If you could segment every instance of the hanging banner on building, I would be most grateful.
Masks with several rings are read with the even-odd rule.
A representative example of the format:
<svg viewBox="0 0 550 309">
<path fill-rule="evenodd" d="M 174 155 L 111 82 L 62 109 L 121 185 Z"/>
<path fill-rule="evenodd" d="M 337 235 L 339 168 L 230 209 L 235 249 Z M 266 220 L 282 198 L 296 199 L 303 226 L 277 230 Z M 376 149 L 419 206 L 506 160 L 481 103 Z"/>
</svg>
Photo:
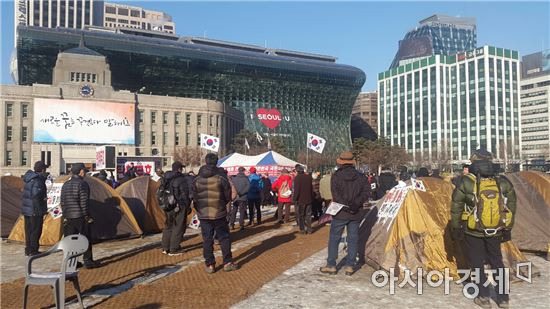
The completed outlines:
<svg viewBox="0 0 550 309">
<path fill-rule="evenodd" d="M 85 100 L 75 100 L 53 99 L 35 98 L 34 103 L 34 132 L 33 136 L 34 142 L 55 143 L 80 143 L 103 144 L 135 144 L 135 104 Z"/>
</svg>

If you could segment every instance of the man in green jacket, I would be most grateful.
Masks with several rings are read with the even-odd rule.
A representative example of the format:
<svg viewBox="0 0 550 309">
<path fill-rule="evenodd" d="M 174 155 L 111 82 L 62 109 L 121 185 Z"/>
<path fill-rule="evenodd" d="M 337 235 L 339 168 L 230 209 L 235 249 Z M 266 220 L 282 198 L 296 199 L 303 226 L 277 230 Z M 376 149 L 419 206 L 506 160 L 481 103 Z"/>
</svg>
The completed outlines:
<svg viewBox="0 0 550 309">
<path fill-rule="evenodd" d="M 497 271 L 493 277 L 496 281 L 497 305 L 501 308 L 508 308 L 509 298 L 504 289 L 504 268 L 500 246 L 502 242 L 509 241 L 511 237 L 511 230 L 516 207 L 516 196 L 512 185 L 505 177 L 499 177 L 493 166 L 493 157 L 491 153 L 483 149 L 475 150 L 470 159 L 472 163 L 468 174 L 461 176 L 456 183 L 456 187 L 452 195 L 451 218 L 452 237 L 455 241 L 464 240 L 470 267 L 475 274 L 479 273 L 479 281 L 475 280 L 479 290 L 478 296 L 474 299 L 474 303 L 484 308 L 491 308 L 489 288 L 483 285 L 487 280 L 484 270 L 484 264 L 489 263 L 492 269 Z M 496 212 L 483 211 L 491 206 L 484 205 L 497 205 L 501 205 Z M 486 227 L 487 222 L 494 222 L 496 217 L 498 224 L 494 226 Z"/>
</svg>

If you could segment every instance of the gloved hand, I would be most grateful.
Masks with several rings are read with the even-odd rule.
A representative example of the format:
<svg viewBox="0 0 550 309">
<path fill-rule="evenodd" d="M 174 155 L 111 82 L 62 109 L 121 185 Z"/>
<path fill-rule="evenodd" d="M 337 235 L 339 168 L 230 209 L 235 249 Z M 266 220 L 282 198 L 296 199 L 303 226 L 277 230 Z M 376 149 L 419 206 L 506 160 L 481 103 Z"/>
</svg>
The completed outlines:
<svg viewBox="0 0 550 309">
<path fill-rule="evenodd" d="M 464 233 L 463 228 L 452 228 L 451 231 L 451 236 L 454 241 L 459 241 L 464 239 Z"/>
<path fill-rule="evenodd" d="M 94 221 L 94 219 L 90 216 L 85 216 L 85 220 L 88 224 L 92 224 Z"/>
<path fill-rule="evenodd" d="M 502 237 L 501 242 L 506 242 L 511 240 L 511 230 L 507 229 L 504 229 L 502 232 Z"/>
</svg>

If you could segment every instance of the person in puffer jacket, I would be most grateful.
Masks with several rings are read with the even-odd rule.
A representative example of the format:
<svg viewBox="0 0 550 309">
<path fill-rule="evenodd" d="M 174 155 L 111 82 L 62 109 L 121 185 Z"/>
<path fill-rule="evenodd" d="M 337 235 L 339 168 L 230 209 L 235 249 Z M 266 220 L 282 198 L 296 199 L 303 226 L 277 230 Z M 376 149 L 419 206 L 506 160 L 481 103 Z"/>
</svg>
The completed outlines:
<svg viewBox="0 0 550 309">
<path fill-rule="evenodd" d="M 91 226 L 94 221 L 89 212 L 89 207 L 90 189 L 88 184 L 84 180 L 87 171 L 84 163 L 74 163 L 71 168 L 72 177 L 63 184 L 61 191 L 61 204 L 63 219 L 63 232 L 64 236 L 76 234 L 81 234 L 88 238 L 89 244 L 87 251 L 83 254 L 84 266 L 87 268 L 95 268 L 99 266 L 99 263 L 93 260 L 92 256 L 91 233 Z"/>
<path fill-rule="evenodd" d="M 280 176 L 277 179 L 272 185 L 272 190 L 277 192 L 278 200 L 277 212 L 278 218 L 278 224 L 284 223 L 288 223 L 290 218 L 290 209 L 292 201 L 292 195 L 285 196 L 281 189 L 285 183 L 284 187 L 288 188 L 287 191 L 293 187 L 293 183 L 292 178 L 289 174 L 289 172 L 287 169 L 283 169 Z M 283 207 L 284 209 L 284 222 L 283 219 Z"/>
<path fill-rule="evenodd" d="M 48 165 L 41 161 L 37 161 L 34 165 L 34 170 L 28 170 L 23 178 L 25 184 L 22 196 L 22 205 L 21 212 L 24 217 L 25 237 L 25 256 L 35 255 L 39 253 L 39 239 L 41 238 L 44 216 L 47 212 L 47 189 L 45 184 L 46 178 L 45 173 Z"/>
<path fill-rule="evenodd" d="M 206 165 L 201 167 L 192 187 L 193 191 L 194 206 L 197 214 L 200 220 L 200 224 L 203 241 L 203 255 L 205 259 L 206 269 L 206 273 L 214 273 L 215 269 L 215 259 L 213 251 L 214 237 L 214 233 L 219 242 L 222 251 L 224 267 L 224 271 L 231 271 L 237 269 L 232 260 L 231 245 L 226 206 L 231 200 L 231 187 L 227 178 L 220 171 L 216 165 L 218 160 L 218 156 L 212 153 L 208 153 L 205 158 Z"/>
</svg>

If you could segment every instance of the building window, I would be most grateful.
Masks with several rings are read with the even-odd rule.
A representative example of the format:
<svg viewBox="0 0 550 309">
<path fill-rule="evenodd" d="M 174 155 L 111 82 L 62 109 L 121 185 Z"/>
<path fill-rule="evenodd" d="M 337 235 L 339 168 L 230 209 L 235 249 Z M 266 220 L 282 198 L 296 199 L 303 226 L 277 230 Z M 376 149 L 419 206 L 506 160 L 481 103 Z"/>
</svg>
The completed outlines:
<svg viewBox="0 0 550 309">
<path fill-rule="evenodd" d="M 129 10 L 125 8 L 118 8 L 118 14 L 121 15 L 128 16 Z"/>
<path fill-rule="evenodd" d="M 151 123 L 154 124 L 155 124 L 156 120 L 156 112 L 152 111 L 154 112 L 151 112 Z"/>
<path fill-rule="evenodd" d="M 124 24 L 128 24 L 128 20 L 124 19 L 118 19 L 118 22 Z"/>
<path fill-rule="evenodd" d="M 28 152 L 26 151 L 22 151 L 21 154 L 21 164 L 22 166 L 26 166 L 27 165 L 28 157 Z"/>
<path fill-rule="evenodd" d="M 140 17 L 140 15 L 141 15 L 139 10 L 131 10 L 131 13 L 130 13 L 132 17 Z"/>
<path fill-rule="evenodd" d="M 13 103 L 7 103 L 6 106 L 6 117 L 11 117 L 13 114 Z"/>
<path fill-rule="evenodd" d="M 197 117 L 197 126 L 201 126 L 202 122 L 202 115 L 198 114 Z"/>
<path fill-rule="evenodd" d="M 112 14 L 116 14 L 116 8 L 111 6 L 105 6 L 105 12 L 108 13 Z"/>
<path fill-rule="evenodd" d="M 106 17 L 105 20 L 109 22 L 116 22 L 116 18 Z"/>
<path fill-rule="evenodd" d="M 175 145 L 178 146 L 179 144 L 179 132 L 175 132 Z"/>
<path fill-rule="evenodd" d="M 213 117 L 211 114 L 210 119 L 210 123 L 209 124 L 211 128 L 213 125 Z"/>
<path fill-rule="evenodd" d="M 168 158 L 163 158 L 163 165 L 165 168 L 168 164 Z"/>
<path fill-rule="evenodd" d="M 143 131 L 139 131 L 139 139 L 138 143 L 141 145 L 145 144 L 144 143 L 144 133 Z"/>
<path fill-rule="evenodd" d="M 199 132 L 197 135 L 197 146 L 200 146 L 201 145 L 200 134 Z"/>
<path fill-rule="evenodd" d="M 166 145 L 168 142 L 168 132 L 163 132 L 163 145 Z"/>
<path fill-rule="evenodd" d="M 96 74 L 92 74 L 92 81 L 90 82 L 95 83 L 96 83 L 97 79 L 96 78 Z"/>
<path fill-rule="evenodd" d="M 219 127 L 219 116 L 216 116 L 216 127 Z"/>
<path fill-rule="evenodd" d="M 163 124 L 167 124 L 168 120 L 168 114 L 167 112 L 163 112 Z"/>
<path fill-rule="evenodd" d="M 188 127 L 191 123 L 191 114 L 187 113 L 186 116 L 186 124 Z"/>
<path fill-rule="evenodd" d="M 5 164 L 6 166 L 10 166 L 12 163 L 12 151 L 6 151 L 6 155 Z"/>
<path fill-rule="evenodd" d="M 23 126 L 22 129 L 22 142 L 26 142 L 27 140 L 27 127 Z"/>
<path fill-rule="evenodd" d="M 139 123 L 143 123 L 144 113 L 144 111 L 143 110 L 139 110 Z"/>
<path fill-rule="evenodd" d="M 11 126 L 7 126 L 6 133 L 6 141 L 12 141 L 12 128 Z"/>
<path fill-rule="evenodd" d="M 151 134 L 151 145 L 155 145 L 156 143 L 156 134 L 157 133 L 153 132 Z"/>
<path fill-rule="evenodd" d="M 178 125 L 180 124 L 180 114 L 181 113 L 177 112 L 175 114 L 175 124 Z"/>
<path fill-rule="evenodd" d="M 75 72 L 71 72 L 70 81 L 74 82 L 76 80 L 76 76 Z"/>
<path fill-rule="evenodd" d="M 28 116 L 28 104 L 22 104 L 22 110 L 21 108 L 22 118 L 27 118 Z"/>
</svg>

